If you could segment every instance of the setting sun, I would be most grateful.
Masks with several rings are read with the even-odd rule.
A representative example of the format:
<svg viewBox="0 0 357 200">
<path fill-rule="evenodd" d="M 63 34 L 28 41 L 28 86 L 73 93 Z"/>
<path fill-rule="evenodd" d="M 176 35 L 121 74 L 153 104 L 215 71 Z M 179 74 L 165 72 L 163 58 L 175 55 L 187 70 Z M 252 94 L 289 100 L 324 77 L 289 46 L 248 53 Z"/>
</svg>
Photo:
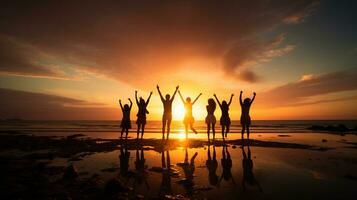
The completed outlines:
<svg viewBox="0 0 357 200">
<path fill-rule="evenodd" d="M 173 116 L 173 120 L 181 120 L 183 119 L 185 114 L 185 110 L 182 104 L 180 105 L 178 105 L 174 106 L 172 112 Z"/>
</svg>

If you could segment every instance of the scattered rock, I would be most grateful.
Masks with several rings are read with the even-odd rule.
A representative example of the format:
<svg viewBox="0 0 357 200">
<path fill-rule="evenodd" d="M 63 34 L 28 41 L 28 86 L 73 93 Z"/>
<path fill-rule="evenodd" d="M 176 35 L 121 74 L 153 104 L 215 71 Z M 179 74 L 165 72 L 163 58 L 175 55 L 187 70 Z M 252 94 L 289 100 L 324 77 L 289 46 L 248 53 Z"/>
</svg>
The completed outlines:
<svg viewBox="0 0 357 200">
<path fill-rule="evenodd" d="M 160 173 L 163 172 L 163 168 L 161 167 L 157 167 L 155 166 L 150 169 L 149 170 L 151 171 Z"/>
<path fill-rule="evenodd" d="M 115 172 L 119 170 L 119 167 L 111 167 L 107 168 L 101 169 L 102 172 Z"/>
<path fill-rule="evenodd" d="M 344 177 L 350 180 L 357 181 L 357 176 L 352 175 L 350 174 L 346 174 Z"/>
<path fill-rule="evenodd" d="M 115 195 L 121 192 L 125 192 L 128 191 L 128 188 L 123 185 L 118 179 L 114 178 L 112 179 L 111 179 L 106 183 L 105 187 L 104 191 L 105 189 L 105 194 L 109 195 L 110 196 Z"/>
<path fill-rule="evenodd" d="M 211 190 L 214 188 L 210 186 L 206 186 L 202 185 L 200 186 L 196 186 L 195 185 L 194 190 L 199 191 L 206 191 Z"/>
<path fill-rule="evenodd" d="M 74 165 L 71 165 L 66 168 L 62 178 L 65 180 L 73 180 L 77 178 L 78 177 L 78 173 L 76 167 L 75 169 Z"/>
<path fill-rule="evenodd" d="M 67 139 L 71 140 L 72 139 L 77 139 L 75 138 L 86 136 L 83 134 L 75 134 L 67 136 Z"/>
<path fill-rule="evenodd" d="M 336 126 L 331 125 L 325 126 L 317 125 L 313 125 L 307 128 L 307 129 L 311 130 L 320 131 L 325 131 L 338 132 L 342 132 L 353 131 L 353 129 L 351 129 L 347 128 L 344 124 L 340 124 Z"/>
<path fill-rule="evenodd" d="M 278 137 L 291 137 L 291 135 L 283 134 L 279 134 Z"/>
</svg>

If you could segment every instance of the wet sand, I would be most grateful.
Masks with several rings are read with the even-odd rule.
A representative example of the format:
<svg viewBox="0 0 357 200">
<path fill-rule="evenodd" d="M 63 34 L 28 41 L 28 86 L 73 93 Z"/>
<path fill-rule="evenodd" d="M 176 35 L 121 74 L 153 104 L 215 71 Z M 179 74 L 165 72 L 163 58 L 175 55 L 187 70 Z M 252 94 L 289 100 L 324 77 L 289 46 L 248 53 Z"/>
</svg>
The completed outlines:
<svg viewBox="0 0 357 200">
<path fill-rule="evenodd" d="M 0 138 L 0 146 L 2 187 L 1 192 L 2 199 L 28 199 L 35 198 L 49 199 L 53 198 L 62 199 L 92 199 L 105 198 L 120 199 L 131 198 L 160 199 L 214 199 L 218 198 L 231 199 L 241 198 L 246 199 L 306 199 L 317 198 L 334 199 L 338 198 L 353 199 L 357 196 L 355 189 L 357 185 L 357 158 L 356 141 L 351 137 L 344 137 L 333 135 L 318 135 L 319 139 L 310 144 L 302 143 L 294 143 L 290 141 L 302 141 L 297 135 L 283 136 L 267 134 L 255 135 L 252 140 L 231 139 L 224 142 L 220 140 L 209 143 L 203 139 L 191 139 L 187 141 L 181 138 L 164 141 L 160 139 L 144 139 L 140 141 L 133 139 L 124 140 L 112 139 L 98 139 L 88 138 L 84 135 L 74 135 L 67 137 L 32 136 L 27 134 L 1 133 Z M 197 156 L 192 160 L 196 152 Z"/>
</svg>

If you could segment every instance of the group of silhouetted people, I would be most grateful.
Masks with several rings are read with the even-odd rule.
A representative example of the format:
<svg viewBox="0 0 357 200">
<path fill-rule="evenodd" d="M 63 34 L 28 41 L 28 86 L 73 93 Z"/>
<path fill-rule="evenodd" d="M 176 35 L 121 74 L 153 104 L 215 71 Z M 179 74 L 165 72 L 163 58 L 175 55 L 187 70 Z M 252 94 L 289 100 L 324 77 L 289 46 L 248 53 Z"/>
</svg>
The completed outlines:
<svg viewBox="0 0 357 200">
<path fill-rule="evenodd" d="M 169 139 L 170 129 L 172 118 L 172 104 L 177 91 L 184 105 L 185 111 L 185 115 L 183 121 L 185 128 L 186 138 L 188 138 L 188 127 L 196 134 L 198 133 L 193 126 L 195 120 L 193 116 L 192 109 L 193 106 L 202 94 L 201 92 L 192 102 L 189 96 L 185 100 L 180 91 L 177 85 L 172 97 L 167 93 L 164 98 L 157 84 L 157 89 L 164 107 L 162 122 L 162 138 L 165 139 L 165 129 L 166 131 L 166 139 Z M 231 120 L 229 116 L 229 110 L 234 94 L 231 95 L 229 102 L 224 100 L 220 102 L 215 93 L 213 97 L 208 99 L 208 105 L 206 106 L 207 114 L 205 121 L 207 125 L 207 131 L 208 141 L 210 141 L 210 133 L 212 129 L 213 139 L 215 141 L 215 130 L 216 118 L 214 114 L 216 107 L 216 101 L 221 109 L 222 116 L 221 114 L 220 122 L 223 140 L 225 140 L 230 130 Z M 241 136 L 243 137 L 246 130 L 248 140 L 249 139 L 251 120 L 249 112 L 256 95 L 255 91 L 253 94 L 253 99 L 248 98 L 242 99 L 243 92 L 241 90 L 239 99 L 241 107 L 241 116 L 240 121 L 242 128 Z M 146 115 L 149 114 L 147 107 L 152 95 L 152 91 L 146 101 L 141 96 L 138 100 L 137 91 L 135 91 L 135 97 L 138 108 L 136 125 L 137 123 L 137 138 L 138 140 L 141 132 L 141 140 L 143 138 L 146 122 Z M 130 112 L 132 107 L 132 102 L 129 97 L 130 106 L 126 103 L 123 107 L 120 99 L 119 102 L 123 113 L 123 117 L 120 126 L 122 129 L 120 138 L 123 138 L 124 131 L 126 133 L 125 137 L 127 140 L 128 133 L 131 128 Z"/>
</svg>

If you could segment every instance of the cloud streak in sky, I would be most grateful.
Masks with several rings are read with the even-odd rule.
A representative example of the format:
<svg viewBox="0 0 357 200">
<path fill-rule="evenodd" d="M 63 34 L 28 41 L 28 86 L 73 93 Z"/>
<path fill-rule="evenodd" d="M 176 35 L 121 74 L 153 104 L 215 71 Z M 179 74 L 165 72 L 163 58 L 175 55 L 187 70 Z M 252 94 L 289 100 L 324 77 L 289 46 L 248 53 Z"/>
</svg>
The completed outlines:
<svg viewBox="0 0 357 200">
<path fill-rule="evenodd" d="M 283 44 L 283 37 L 271 38 L 264 38 L 262 34 L 281 24 L 295 23 L 299 22 L 310 13 L 317 1 L 312 0 L 250 1 L 235 1 L 174 1 L 167 2 L 157 1 L 143 1 L 139 3 L 135 1 L 86 1 L 85 3 L 77 1 L 37 1 L 33 2 L 13 1 L 4 2 L 0 10 L 0 34 L 11 38 L 20 45 L 14 46 L 2 40 L 5 45 L 0 50 L 1 56 L 0 67 L 1 73 L 59 77 L 63 75 L 61 70 L 57 71 L 47 65 L 52 62 L 64 64 L 89 71 L 105 75 L 112 78 L 130 83 L 138 82 L 138 77 L 145 77 L 149 73 L 153 80 L 161 74 L 172 75 L 183 66 L 193 60 L 221 60 L 221 64 L 217 66 L 217 70 L 222 70 L 237 79 L 252 82 L 259 81 L 259 77 L 252 68 L 255 64 L 266 62 L 276 57 L 284 55 L 294 49 L 293 44 Z M 189 66 L 198 70 L 206 70 L 201 66 Z M 39 56 L 37 52 L 44 52 L 46 57 Z M 145 84 L 151 79 L 146 79 Z"/>
<path fill-rule="evenodd" d="M 262 101 L 261 106 L 266 107 L 273 107 L 296 106 L 308 105 L 329 102 L 344 101 L 353 99 L 357 99 L 355 96 L 347 97 L 342 97 L 330 99 L 316 100 L 311 99 L 311 98 L 323 95 L 331 94 L 340 92 L 353 91 L 357 91 L 357 83 L 355 80 L 357 76 L 357 69 L 351 69 L 349 70 L 340 71 L 318 75 L 311 75 L 303 76 L 300 80 L 279 86 L 260 94 L 259 93 L 260 99 L 264 99 L 264 105 Z"/>
<path fill-rule="evenodd" d="M 0 104 L 2 105 L 0 108 L 0 119 L 13 118 L 44 120 L 58 120 L 65 119 L 69 120 L 92 119 L 115 119 L 119 118 L 119 110 L 114 108 L 108 107 L 102 104 L 88 102 L 81 100 L 64 97 L 45 94 L 14 90 L 4 89 L 0 88 Z"/>
</svg>

